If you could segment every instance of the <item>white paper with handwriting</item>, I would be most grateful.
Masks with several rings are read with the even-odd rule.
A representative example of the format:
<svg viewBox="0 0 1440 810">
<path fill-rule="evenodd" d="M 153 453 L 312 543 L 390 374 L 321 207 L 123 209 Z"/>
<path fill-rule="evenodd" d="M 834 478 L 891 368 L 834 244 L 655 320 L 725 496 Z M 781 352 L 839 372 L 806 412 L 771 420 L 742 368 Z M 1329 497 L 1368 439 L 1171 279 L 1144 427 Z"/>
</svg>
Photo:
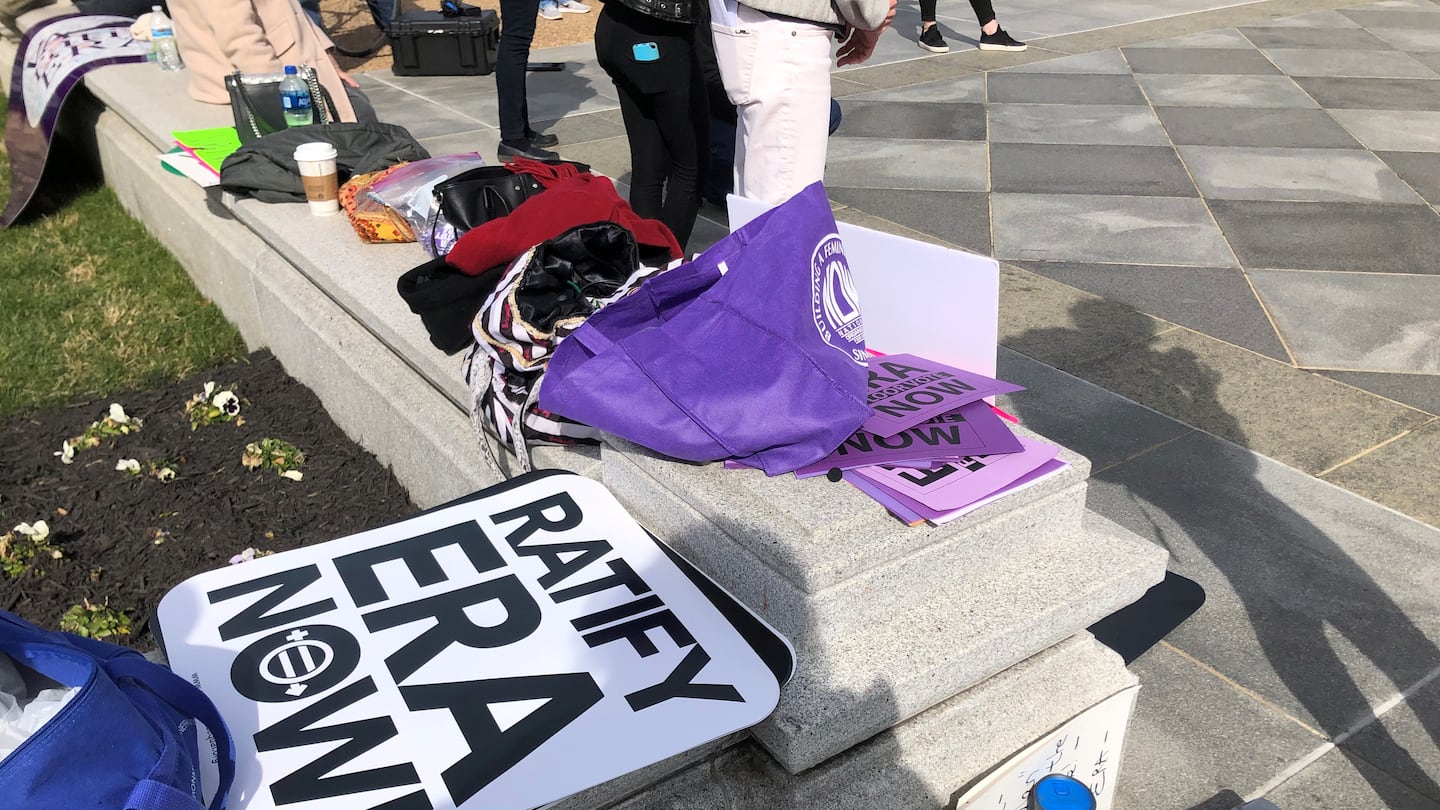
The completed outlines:
<svg viewBox="0 0 1440 810">
<path fill-rule="evenodd" d="M 1064 774 L 1079 780 L 1088 786 L 1097 798 L 1097 810 L 1112 810 L 1124 737 L 1139 689 L 1137 685 L 1121 691 L 1086 710 L 1024 750 L 998 768 L 958 800 L 956 810 L 1024 810 L 1031 787 L 1044 776 L 1054 773 Z"/>
</svg>

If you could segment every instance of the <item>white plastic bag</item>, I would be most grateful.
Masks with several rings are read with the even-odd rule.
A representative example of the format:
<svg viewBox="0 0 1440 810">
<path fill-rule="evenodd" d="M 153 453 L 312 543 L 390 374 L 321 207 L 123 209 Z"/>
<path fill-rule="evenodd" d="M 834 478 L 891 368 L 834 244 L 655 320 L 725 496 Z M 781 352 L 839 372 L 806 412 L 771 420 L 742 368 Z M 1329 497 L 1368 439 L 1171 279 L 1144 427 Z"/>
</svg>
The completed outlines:
<svg viewBox="0 0 1440 810">
<path fill-rule="evenodd" d="M 29 695 L 25 681 L 13 659 L 4 653 L 0 653 L 0 762 L 60 711 L 79 689 L 75 688 L 47 688 L 39 690 L 33 697 Z"/>
</svg>

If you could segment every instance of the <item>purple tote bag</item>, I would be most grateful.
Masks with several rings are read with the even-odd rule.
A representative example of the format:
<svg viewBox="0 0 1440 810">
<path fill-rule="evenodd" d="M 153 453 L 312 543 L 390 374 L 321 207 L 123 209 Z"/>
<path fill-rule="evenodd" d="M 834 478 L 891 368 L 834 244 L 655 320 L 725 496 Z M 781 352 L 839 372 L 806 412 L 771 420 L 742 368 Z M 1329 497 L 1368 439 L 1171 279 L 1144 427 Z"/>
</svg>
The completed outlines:
<svg viewBox="0 0 1440 810">
<path fill-rule="evenodd" d="M 867 374 L 862 318 L 843 249 L 823 187 L 817 182 L 722 240 L 693 261 L 648 280 L 634 293 L 597 311 L 556 349 L 541 385 L 540 407 L 630 440 L 668 456 L 694 461 L 738 458 L 775 476 L 815 462 L 828 455 L 872 413 L 865 402 Z"/>
</svg>

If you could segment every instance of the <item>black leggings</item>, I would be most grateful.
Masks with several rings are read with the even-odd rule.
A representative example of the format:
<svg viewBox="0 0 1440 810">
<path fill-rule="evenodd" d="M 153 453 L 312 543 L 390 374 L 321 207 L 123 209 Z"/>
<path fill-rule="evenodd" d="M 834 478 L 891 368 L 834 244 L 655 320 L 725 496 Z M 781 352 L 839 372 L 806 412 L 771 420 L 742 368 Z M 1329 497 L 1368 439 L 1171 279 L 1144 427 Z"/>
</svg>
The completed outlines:
<svg viewBox="0 0 1440 810">
<path fill-rule="evenodd" d="M 530 127 L 526 89 L 527 66 L 539 7 L 539 0 L 500 0 L 501 28 L 494 72 L 496 79 L 501 140 L 521 140 L 526 138 Z"/>
<path fill-rule="evenodd" d="M 696 25 L 666 24 L 627 9 L 615 2 L 606 2 L 596 25 L 595 42 L 600 64 L 615 83 L 631 155 L 630 206 L 642 217 L 661 220 L 672 232 L 683 249 L 690 235 L 700 206 L 701 186 L 708 154 L 709 111 L 704 80 L 693 48 Z M 656 43 L 663 59 L 648 63 L 636 63 L 632 49 L 636 42 Z"/>
<path fill-rule="evenodd" d="M 982 27 L 997 18 L 990 0 L 969 0 L 977 19 Z M 919 0 L 921 18 L 922 22 L 934 22 L 936 18 L 936 10 L 937 0 Z"/>
</svg>

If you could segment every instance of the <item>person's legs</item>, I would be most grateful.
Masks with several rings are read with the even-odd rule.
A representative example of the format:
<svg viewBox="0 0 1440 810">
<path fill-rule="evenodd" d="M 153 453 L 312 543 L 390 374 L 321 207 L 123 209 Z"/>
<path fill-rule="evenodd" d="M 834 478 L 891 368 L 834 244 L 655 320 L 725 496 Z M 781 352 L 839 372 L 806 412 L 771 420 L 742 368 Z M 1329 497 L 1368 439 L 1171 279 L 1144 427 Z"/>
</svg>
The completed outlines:
<svg viewBox="0 0 1440 810">
<path fill-rule="evenodd" d="M 945 53 L 950 50 L 936 26 L 936 12 L 937 0 L 919 0 L 921 25 L 918 31 L 918 37 L 917 44 L 922 48 L 937 53 Z"/>
<path fill-rule="evenodd" d="M 717 25 L 716 50 L 728 94 L 738 107 L 739 121 L 735 166 L 736 194 L 776 205 L 824 176 L 830 96 L 831 32 L 820 26 L 776 19 L 742 5 L 739 10 L 739 20 L 747 34 L 740 38 Z"/>
<path fill-rule="evenodd" d="M 382 31 L 387 30 L 390 23 L 394 18 L 395 14 L 395 0 L 367 0 L 367 4 L 378 25 Z"/>
<path fill-rule="evenodd" d="M 661 219 L 665 181 L 669 158 L 654 111 L 654 97 L 639 93 L 627 83 L 617 81 L 616 86 L 631 157 L 630 205 L 643 218 Z"/>
<path fill-rule="evenodd" d="M 689 75 L 681 73 L 672 87 L 665 92 L 652 97 L 654 117 L 667 159 L 664 200 L 659 218 L 668 226 L 683 249 L 691 234 L 700 205 L 703 171 L 707 162 L 708 134 L 708 103 L 704 96 L 703 80 L 693 71 Z"/>
<path fill-rule="evenodd" d="M 992 34 L 998 29 L 998 21 L 990 0 L 969 0 L 983 33 Z"/>
<path fill-rule="evenodd" d="M 981 27 L 980 50 L 1023 51 L 1027 48 L 1025 43 L 1016 40 L 1001 28 L 990 0 L 970 0 L 972 8 Z"/>
<path fill-rule="evenodd" d="M 501 140 L 516 146 L 529 146 L 525 133 L 530 129 L 526 93 L 526 73 L 531 44 L 535 31 L 538 0 L 500 0 L 502 25 L 495 67 Z"/>
</svg>

